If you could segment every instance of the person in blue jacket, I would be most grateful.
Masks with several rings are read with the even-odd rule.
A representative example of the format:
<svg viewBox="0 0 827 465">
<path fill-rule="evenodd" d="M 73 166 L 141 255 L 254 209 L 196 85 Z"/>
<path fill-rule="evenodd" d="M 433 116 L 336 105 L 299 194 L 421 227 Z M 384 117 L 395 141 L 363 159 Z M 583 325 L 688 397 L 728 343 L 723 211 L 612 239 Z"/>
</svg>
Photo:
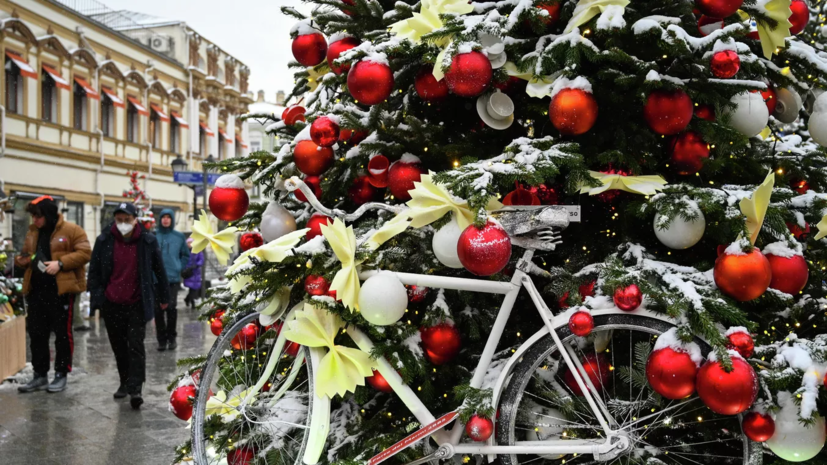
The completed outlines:
<svg viewBox="0 0 827 465">
<path fill-rule="evenodd" d="M 170 209 L 163 209 L 160 214 L 160 222 L 156 236 L 160 247 L 169 286 L 169 304 L 166 309 L 156 306 L 155 310 L 156 332 L 159 351 L 172 350 L 177 347 L 176 337 L 177 315 L 177 300 L 182 278 L 181 273 L 187 267 L 191 253 L 187 246 L 185 237 L 182 232 L 175 231 L 175 220 L 174 211 Z"/>
</svg>

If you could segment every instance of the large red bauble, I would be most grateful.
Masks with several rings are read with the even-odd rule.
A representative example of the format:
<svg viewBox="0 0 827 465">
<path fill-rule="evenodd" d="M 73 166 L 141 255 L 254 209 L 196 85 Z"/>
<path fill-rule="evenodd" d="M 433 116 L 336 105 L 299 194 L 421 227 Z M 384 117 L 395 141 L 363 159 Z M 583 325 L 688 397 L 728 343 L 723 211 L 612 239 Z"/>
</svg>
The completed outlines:
<svg viewBox="0 0 827 465">
<path fill-rule="evenodd" d="M 210 329 L 212 333 L 216 336 L 220 336 L 223 330 L 223 323 L 221 319 L 220 318 L 216 318 L 210 322 Z"/>
<path fill-rule="evenodd" d="M 348 71 L 351 67 L 350 63 L 346 63 L 340 66 L 336 66 L 333 62 L 340 57 L 341 53 L 356 47 L 360 44 L 359 40 L 353 37 L 347 37 L 330 44 L 327 53 L 327 63 L 333 72 L 338 75 Z"/>
<path fill-rule="evenodd" d="M 260 247 L 263 243 L 263 238 L 260 233 L 256 232 L 246 232 L 240 237 L 239 242 L 240 248 L 242 252 L 255 248 Z"/>
<path fill-rule="evenodd" d="M 247 447 L 242 447 L 231 450 L 227 454 L 227 461 L 228 465 L 248 465 L 252 464 L 255 459 L 255 450 L 251 448 Z"/>
<path fill-rule="evenodd" d="M 721 50 L 714 53 L 710 61 L 710 69 L 715 77 L 724 79 L 733 77 L 740 70 L 740 59 L 736 51 L 730 50 Z"/>
<path fill-rule="evenodd" d="M 658 134 L 667 135 L 671 135 L 676 134 L 684 130 L 691 120 L 693 113 L 693 105 L 691 100 L 687 94 L 681 90 L 655 90 L 648 95 L 644 108 L 644 117 L 651 129 Z"/>
<path fill-rule="evenodd" d="M 802 0 L 792 0 L 790 7 L 792 14 L 789 18 L 789 22 L 793 25 L 790 28 L 790 35 L 796 35 L 803 31 L 809 22 L 809 17 L 810 13 L 807 4 Z"/>
<path fill-rule="evenodd" d="M 609 380 L 610 374 L 610 363 L 604 354 L 588 354 L 580 361 L 589 379 L 599 393 L 602 389 L 601 386 L 605 386 Z M 570 370 L 566 370 L 563 376 L 563 380 L 566 385 L 571 390 L 574 395 L 582 396 L 583 392 L 578 385 L 573 374 Z M 584 382 L 587 388 L 589 384 Z"/>
<path fill-rule="evenodd" d="M 393 393 L 393 388 L 389 384 L 385 377 L 377 370 L 373 370 L 373 376 L 367 377 L 365 378 L 368 384 L 375 389 L 381 392 L 388 393 Z"/>
<path fill-rule="evenodd" d="M 466 425 L 465 430 L 468 435 L 473 441 L 482 442 L 487 441 L 493 433 L 494 429 L 494 425 L 492 420 L 487 418 L 481 417 L 475 414 L 471 417 Z"/>
<path fill-rule="evenodd" d="M 172 392 L 170 398 L 170 406 L 173 414 L 180 419 L 186 421 L 190 419 L 192 415 L 193 404 L 191 399 L 196 398 L 196 387 L 192 385 L 176 387 Z"/>
<path fill-rule="evenodd" d="M 355 6 L 355 0 L 342 0 L 342 3 L 349 6 Z M 354 12 L 350 9 L 346 8 L 342 8 L 342 12 L 343 12 L 349 16 L 353 16 Z"/>
<path fill-rule="evenodd" d="M 249 323 L 242 328 L 233 338 L 231 341 L 231 345 L 237 350 L 244 350 L 248 349 L 254 345 L 261 329 L 257 323 Z"/>
<path fill-rule="evenodd" d="M 304 288 L 307 293 L 313 296 L 317 296 L 326 295 L 330 287 L 330 283 L 322 276 L 316 275 L 308 275 L 304 282 Z"/>
<path fill-rule="evenodd" d="M 646 366 L 646 377 L 653 390 L 665 398 L 674 400 L 686 398 L 694 392 L 698 367 L 688 354 L 668 347 L 665 347 L 654 351 L 650 354 Z"/>
<path fill-rule="evenodd" d="M 512 247 L 509 235 L 500 225 L 488 221 L 481 229 L 471 224 L 461 233 L 457 243 L 457 254 L 462 265 L 473 274 L 480 276 L 490 276 L 502 270 L 508 262 L 511 256 Z"/>
<path fill-rule="evenodd" d="M 725 18 L 733 14 L 741 7 L 743 0 L 695 0 L 695 6 L 705 15 L 717 18 Z"/>
<path fill-rule="evenodd" d="M 751 357 L 754 353 L 754 342 L 751 336 L 745 332 L 739 331 L 729 334 L 727 337 L 728 341 L 727 348 L 737 351 L 744 359 Z"/>
<path fill-rule="evenodd" d="M 751 440 L 757 442 L 765 442 L 772 437 L 775 431 L 775 425 L 774 421 L 770 415 L 758 413 L 754 411 L 744 415 L 742 422 L 742 428 L 746 436 Z"/>
<path fill-rule="evenodd" d="M 322 179 L 318 176 L 304 176 L 303 181 L 310 189 L 316 197 L 317 199 L 321 197 L 322 193 L 321 184 Z M 307 202 L 308 200 L 304 193 L 300 190 L 295 190 L 294 194 L 297 200 L 304 202 Z"/>
<path fill-rule="evenodd" d="M 768 288 L 772 278 L 772 273 L 770 265 L 767 259 L 756 247 L 750 253 L 743 255 L 731 255 L 723 252 L 716 260 L 713 275 L 716 284 L 721 290 L 725 294 L 740 301 L 748 301 L 760 297 Z"/>
<path fill-rule="evenodd" d="M 793 236 L 798 240 L 804 240 L 809 235 L 810 231 L 810 225 L 805 222 L 804 228 L 795 223 L 786 223 L 786 224 L 790 231 Z"/>
<path fill-rule="evenodd" d="M 348 191 L 350 199 L 356 204 L 359 205 L 375 200 L 377 196 L 378 190 L 371 184 L 368 176 L 364 175 L 354 179 L 353 184 Z"/>
<path fill-rule="evenodd" d="M 421 69 L 415 78 L 414 86 L 419 97 L 426 101 L 431 102 L 441 101 L 447 97 L 449 92 L 448 86 L 445 79 L 437 81 L 432 73 L 433 69 L 430 65 Z"/>
<path fill-rule="evenodd" d="M 621 310 L 629 312 L 636 310 L 642 304 L 643 295 L 639 287 L 635 284 L 631 284 L 631 285 L 621 288 L 616 289 L 613 296 L 614 303 Z"/>
<path fill-rule="evenodd" d="M 309 240 L 314 238 L 314 237 L 322 235 L 321 229 L 321 225 L 326 224 L 330 224 L 334 221 L 331 218 L 324 215 L 318 213 L 314 213 L 307 222 L 306 227 L 310 229 L 306 234 L 306 238 Z"/>
<path fill-rule="evenodd" d="M 720 18 L 715 18 L 704 15 L 701 15 L 698 21 L 697 26 L 700 35 L 704 37 L 719 29 L 723 29 L 724 25 L 724 21 Z"/>
<path fill-rule="evenodd" d="M 537 8 L 544 10 L 549 14 L 546 16 L 540 16 L 541 20 L 547 27 L 555 24 L 559 20 L 561 7 L 561 1 L 547 1 L 536 5 L 536 9 Z"/>
<path fill-rule="evenodd" d="M 769 114 L 772 115 L 776 108 L 778 100 L 776 91 L 770 85 L 764 90 L 760 91 L 762 96 L 768 109 Z"/>
<path fill-rule="evenodd" d="M 561 134 L 568 135 L 580 135 L 590 130 L 596 121 L 598 113 L 598 105 L 592 94 L 581 89 L 567 88 L 559 91 L 552 99 L 549 106 L 549 117 L 552 123 Z"/>
<path fill-rule="evenodd" d="M 702 167 L 705 159 L 709 158 L 709 145 L 703 140 L 699 134 L 693 131 L 686 131 L 672 138 L 669 149 L 670 157 L 670 166 L 674 168 L 679 175 L 689 175 L 697 173 Z"/>
<path fill-rule="evenodd" d="M 295 147 L 293 153 L 295 163 L 298 169 L 304 174 L 310 176 L 317 176 L 322 174 L 334 163 L 334 150 L 328 147 L 321 147 L 311 140 L 301 140 Z"/>
<path fill-rule="evenodd" d="M 482 52 L 473 51 L 471 52 L 458 54 L 454 56 L 449 70 L 445 74 L 444 78 L 450 91 L 456 95 L 463 97 L 476 97 L 487 89 L 492 79 L 493 73 L 490 61 Z"/>
<path fill-rule="evenodd" d="M 305 116 L 306 110 L 302 107 L 298 105 L 293 105 L 286 108 L 283 112 L 281 118 L 284 123 L 288 126 L 293 126 L 297 121 L 305 122 L 306 120 Z"/>
<path fill-rule="evenodd" d="M 594 322 L 593 318 L 589 312 L 580 310 L 572 314 L 568 323 L 568 326 L 572 333 L 578 336 L 583 337 L 588 336 L 594 328 Z"/>
<path fill-rule="evenodd" d="M 247 212 L 249 205 L 249 198 L 246 192 L 243 188 L 238 188 L 216 187 L 211 192 L 209 198 L 209 207 L 212 214 L 221 220 L 230 222 L 238 220 Z"/>
<path fill-rule="evenodd" d="M 704 104 L 698 104 L 695 108 L 694 115 L 699 118 L 709 121 L 715 121 L 715 114 L 714 107 L 710 105 Z"/>
<path fill-rule="evenodd" d="M 754 369 L 745 361 L 738 357 L 732 357 L 732 371 L 727 373 L 719 362 L 708 361 L 698 371 L 696 379 L 696 388 L 701 401 L 714 412 L 723 415 L 735 415 L 745 411 L 753 404 L 758 392 L 758 380 Z"/>
<path fill-rule="evenodd" d="M 414 285 L 406 285 L 407 294 L 409 303 L 419 303 L 425 300 L 429 290 L 427 287 Z"/>
<path fill-rule="evenodd" d="M 391 165 L 388 174 L 388 188 L 393 195 L 397 200 L 404 201 L 410 200 L 411 196 L 408 191 L 414 189 L 414 182 L 420 182 L 421 176 L 427 172 L 423 167 L 421 163 L 409 163 L 398 161 Z"/>
<path fill-rule="evenodd" d="M 348 74 L 347 81 L 348 90 L 355 100 L 359 103 L 367 105 L 373 105 L 384 102 L 390 95 L 394 86 L 394 78 L 392 70 L 387 64 L 362 60 L 351 68 Z"/>
<path fill-rule="evenodd" d="M 442 365 L 452 360 L 459 352 L 461 348 L 461 337 L 459 332 L 453 325 L 445 323 L 441 323 L 434 326 L 420 328 L 420 334 L 422 342 L 426 355 L 431 362 L 436 365 Z"/>
<path fill-rule="evenodd" d="M 803 256 L 799 255 L 794 255 L 788 258 L 767 253 L 766 258 L 769 262 L 772 273 L 772 278 L 769 287 L 788 294 L 797 295 L 807 284 L 809 272 L 807 263 Z"/>
<path fill-rule="evenodd" d="M 330 118 L 326 116 L 322 116 L 313 121 L 310 130 L 310 135 L 313 142 L 322 147 L 332 147 L 338 140 L 340 132 L 339 125 Z"/>
<path fill-rule="evenodd" d="M 327 43 L 324 36 L 320 33 L 315 33 L 300 35 L 295 38 L 292 43 L 292 52 L 295 59 L 304 66 L 308 67 L 317 65 L 323 61 L 327 52 Z"/>
</svg>

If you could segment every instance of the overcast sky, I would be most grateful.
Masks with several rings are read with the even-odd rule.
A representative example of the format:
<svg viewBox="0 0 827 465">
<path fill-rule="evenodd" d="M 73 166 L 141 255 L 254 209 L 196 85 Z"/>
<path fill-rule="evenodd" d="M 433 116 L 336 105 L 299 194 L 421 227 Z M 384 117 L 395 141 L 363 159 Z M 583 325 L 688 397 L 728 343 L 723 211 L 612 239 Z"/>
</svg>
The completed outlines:
<svg viewBox="0 0 827 465">
<path fill-rule="evenodd" d="M 254 93 L 261 89 L 265 90 L 267 101 L 274 101 L 276 90 L 284 90 L 287 94 L 292 88 L 293 77 L 286 66 L 292 57 L 289 32 L 295 20 L 282 14 L 279 7 L 287 5 L 293 6 L 306 13 L 311 9 L 299 0 L 98 0 L 114 10 L 126 9 L 169 19 L 182 20 L 204 37 L 247 65 L 251 69 L 250 88 Z"/>
</svg>

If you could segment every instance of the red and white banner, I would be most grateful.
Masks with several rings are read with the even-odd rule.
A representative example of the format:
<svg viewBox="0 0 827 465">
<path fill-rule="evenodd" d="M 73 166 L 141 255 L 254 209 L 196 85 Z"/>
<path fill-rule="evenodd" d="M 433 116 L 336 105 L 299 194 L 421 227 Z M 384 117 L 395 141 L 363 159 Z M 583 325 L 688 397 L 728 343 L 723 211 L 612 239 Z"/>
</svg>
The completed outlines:
<svg viewBox="0 0 827 465">
<path fill-rule="evenodd" d="M 459 413 L 454 411 L 442 416 L 432 423 L 425 426 L 420 429 L 369 460 L 367 465 L 376 465 L 384 461 L 416 443 L 420 440 L 432 434 L 436 431 L 442 428 L 451 422 Z"/>
</svg>

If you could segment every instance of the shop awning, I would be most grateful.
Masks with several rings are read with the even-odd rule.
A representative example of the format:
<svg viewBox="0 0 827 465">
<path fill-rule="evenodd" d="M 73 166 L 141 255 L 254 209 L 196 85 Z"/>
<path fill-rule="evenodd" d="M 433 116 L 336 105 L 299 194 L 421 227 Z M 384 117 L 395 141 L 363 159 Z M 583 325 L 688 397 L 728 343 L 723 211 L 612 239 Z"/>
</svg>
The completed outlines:
<svg viewBox="0 0 827 465">
<path fill-rule="evenodd" d="M 177 121 L 180 127 L 189 129 L 189 127 L 187 122 L 180 114 L 173 110 L 170 111 L 172 117 Z"/>
<path fill-rule="evenodd" d="M 114 107 L 124 108 L 125 104 L 123 100 L 119 97 L 115 91 L 107 87 L 103 86 L 102 89 L 103 93 L 105 93 L 112 102 Z"/>
<path fill-rule="evenodd" d="M 60 88 L 71 91 L 71 87 L 69 84 L 69 82 L 62 78 L 62 76 L 54 69 L 46 65 L 42 65 L 43 70 L 52 77 L 55 82 L 57 87 Z"/>
<path fill-rule="evenodd" d="M 221 135 L 225 140 L 226 143 L 230 143 L 231 141 L 228 137 L 224 129 L 220 128 L 218 130 Z"/>
<path fill-rule="evenodd" d="M 134 106 L 139 114 L 145 116 L 149 116 L 149 112 L 148 111 L 136 98 L 131 96 L 127 96 L 128 101 Z"/>
<path fill-rule="evenodd" d="M 81 78 L 76 76 L 74 79 L 77 84 L 84 89 L 88 98 L 99 100 L 100 96 L 88 83 L 88 82 Z"/>
<path fill-rule="evenodd" d="M 213 131 L 208 127 L 206 123 L 202 122 L 200 122 L 200 125 L 201 127 L 204 131 L 206 135 L 210 137 L 214 137 L 215 135 Z"/>
<path fill-rule="evenodd" d="M 248 149 L 248 145 L 243 141 L 241 137 L 237 135 L 235 138 L 237 143 L 241 145 L 244 149 Z"/>
<path fill-rule="evenodd" d="M 155 111 L 158 115 L 161 121 L 165 122 L 169 122 L 170 120 L 169 116 L 163 111 L 161 107 L 153 103 L 149 103 L 153 111 Z"/>
<path fill-rule="evenodd" d="M 20 74 L 26 77 L 37 79 L 38 76 L 35 70 L 20 56 L 6 50 L 6 56 L 20 69 Z"/>
</svg>

